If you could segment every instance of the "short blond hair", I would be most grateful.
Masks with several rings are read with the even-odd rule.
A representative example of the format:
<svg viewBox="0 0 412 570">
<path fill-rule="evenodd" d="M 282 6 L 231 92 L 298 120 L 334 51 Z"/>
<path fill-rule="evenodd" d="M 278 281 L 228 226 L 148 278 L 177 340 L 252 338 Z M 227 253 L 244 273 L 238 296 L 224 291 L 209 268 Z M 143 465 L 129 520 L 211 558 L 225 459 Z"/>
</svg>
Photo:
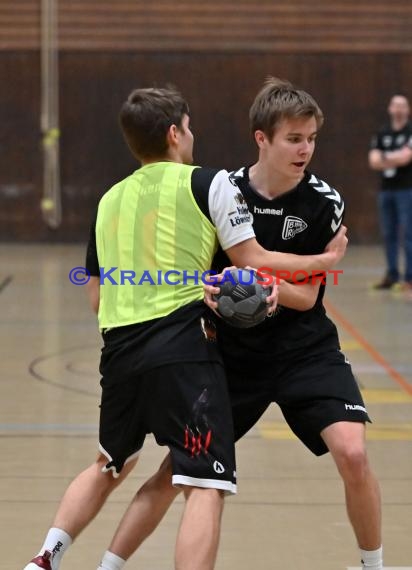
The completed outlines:
<svg viewBox="0 0 412 570">
<path fill-rule="evenodd" d="M 305 117 L 309 118 L 314 117 L 316 121 L 317 128 L 320 129 L 324 120 L 323 114 L 319 106 L 312 96 L 300 89 L 295 88 L 289 81 L 273 77 L 268 77 L 265 82 L 262 88 L 257 95 L 250 109 L 249 115 L 251 131 L 253 135 L 257 130 L 260 130 L 271 140 L 279 124 L 283 119 L 287 119 Z"/>
</svg>

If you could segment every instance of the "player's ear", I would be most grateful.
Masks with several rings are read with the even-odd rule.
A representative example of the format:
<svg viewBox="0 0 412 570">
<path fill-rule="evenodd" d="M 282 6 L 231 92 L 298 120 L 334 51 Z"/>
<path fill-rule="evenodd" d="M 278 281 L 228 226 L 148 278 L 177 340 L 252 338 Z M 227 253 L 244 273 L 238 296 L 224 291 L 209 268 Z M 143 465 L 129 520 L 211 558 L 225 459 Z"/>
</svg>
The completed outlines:
<svg viewBox="0 0 412 570">
<path fill-rule="evenodd" d="M 169 128 L 166 137 L 169 148 L 171 146 L 176 146 L 178 143 L 178 137 L 179 135 L 177 126 L 173 123 Z"/>
<path fill-rule="evenodd" d="M 259 148 L 262 148 L 265 142 L 266 138 L 266 136 L 263 131 L 259 130 L 256 130 L 254 134 L 256 144 L 257 144 Z"/>
</svg>

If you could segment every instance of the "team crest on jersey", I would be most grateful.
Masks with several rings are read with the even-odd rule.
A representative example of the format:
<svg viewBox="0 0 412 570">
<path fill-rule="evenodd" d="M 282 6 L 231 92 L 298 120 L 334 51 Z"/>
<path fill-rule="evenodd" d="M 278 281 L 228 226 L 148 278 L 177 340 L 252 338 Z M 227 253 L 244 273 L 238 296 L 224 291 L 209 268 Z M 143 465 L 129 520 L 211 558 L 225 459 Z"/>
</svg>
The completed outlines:
<svg viewBox="0 0 412 570">
<path fill-rule="evenodd" d="M 305 221 L 300 218 L 293 216 L 287 216 L 284 221 L 282 233 L 282 239 L 285 240 L 291 239 L 300 233 L 307 229 L 308 225 Z"/>
</svg>

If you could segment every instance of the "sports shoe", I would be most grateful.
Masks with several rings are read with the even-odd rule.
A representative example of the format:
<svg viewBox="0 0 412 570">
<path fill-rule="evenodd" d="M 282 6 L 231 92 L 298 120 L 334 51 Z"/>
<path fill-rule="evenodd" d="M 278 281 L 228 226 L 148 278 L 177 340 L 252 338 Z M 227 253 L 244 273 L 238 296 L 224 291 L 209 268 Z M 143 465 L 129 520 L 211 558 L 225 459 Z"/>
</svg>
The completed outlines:
<svg viewBox="0 0 412 570">
<path fill-rule="evenodd" d="M 374 290 L 388 290 L 398 284 L 398 280 L 394 280 L 394 279 L 387 275 L 381 280 L 381 281 L 373 285 Z"/>
<path fill-rule="evenodd" d="M 38 556 L 31 561 L 23 570 L 36 570 L 41 569 L 48 570 L 52 570 L 51 562 L 50 560 L 52 552 L 45 550 L 44 554 Z"/>
</svg>

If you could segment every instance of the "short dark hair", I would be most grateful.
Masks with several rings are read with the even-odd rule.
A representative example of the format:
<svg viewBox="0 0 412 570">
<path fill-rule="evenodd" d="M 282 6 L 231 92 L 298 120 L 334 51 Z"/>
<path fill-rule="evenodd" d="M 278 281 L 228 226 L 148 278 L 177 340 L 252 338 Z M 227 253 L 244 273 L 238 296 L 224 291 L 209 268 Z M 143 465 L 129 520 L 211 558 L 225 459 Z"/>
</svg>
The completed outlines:
<svg viewBox="0 0 412 570">
<path fill-rule="evenodd" d="M 314 117 L 316 121 L 318 130 L 322 126 L 324 118 L 321 109 L 313 97 L 303 90 L 295 88 L 289 81 L 273 77 L 268 77 L 265 82 L 263 87 L 257 95 L 250 109 L 249 115 L 251 131 L 253 135 L 257 130 L 260 130 L 271 140 L 281 120 L 286 119 L 304 117 L 310 118 Z"/>
<path fill-rule="evenodd" d="M 401 92 L 395 92 L 390 98 L 389 103 L 391 103 L 393 99 L 399 97 L 399 98 L 403 98 L 407 103 L 409 106 L 410 104 L 410 102 L 408 97 L 405 93 Z"/>
<path fill-rule="evenodd" d="M 391 99 L 395 97 L 401 97 L 405 99 L 409 102 L 409 98 L 408 97 L 405 93 L 400 91 L 396 91 L 391 97 Z"/>
<path fill-rule="evenodd" d="M 180 129 L 184 115 L 189 115 L 189 106 L 180 93 L 171 85 L 164 88 L 143 88 L 132 91 L 121 109 L 119 117 L 122 130 L 130 150 L 137 159 L 160 158 L 166 154 L 168 148 L 167 135 L 170 126 L 175 125 Z"/>
</svg>

